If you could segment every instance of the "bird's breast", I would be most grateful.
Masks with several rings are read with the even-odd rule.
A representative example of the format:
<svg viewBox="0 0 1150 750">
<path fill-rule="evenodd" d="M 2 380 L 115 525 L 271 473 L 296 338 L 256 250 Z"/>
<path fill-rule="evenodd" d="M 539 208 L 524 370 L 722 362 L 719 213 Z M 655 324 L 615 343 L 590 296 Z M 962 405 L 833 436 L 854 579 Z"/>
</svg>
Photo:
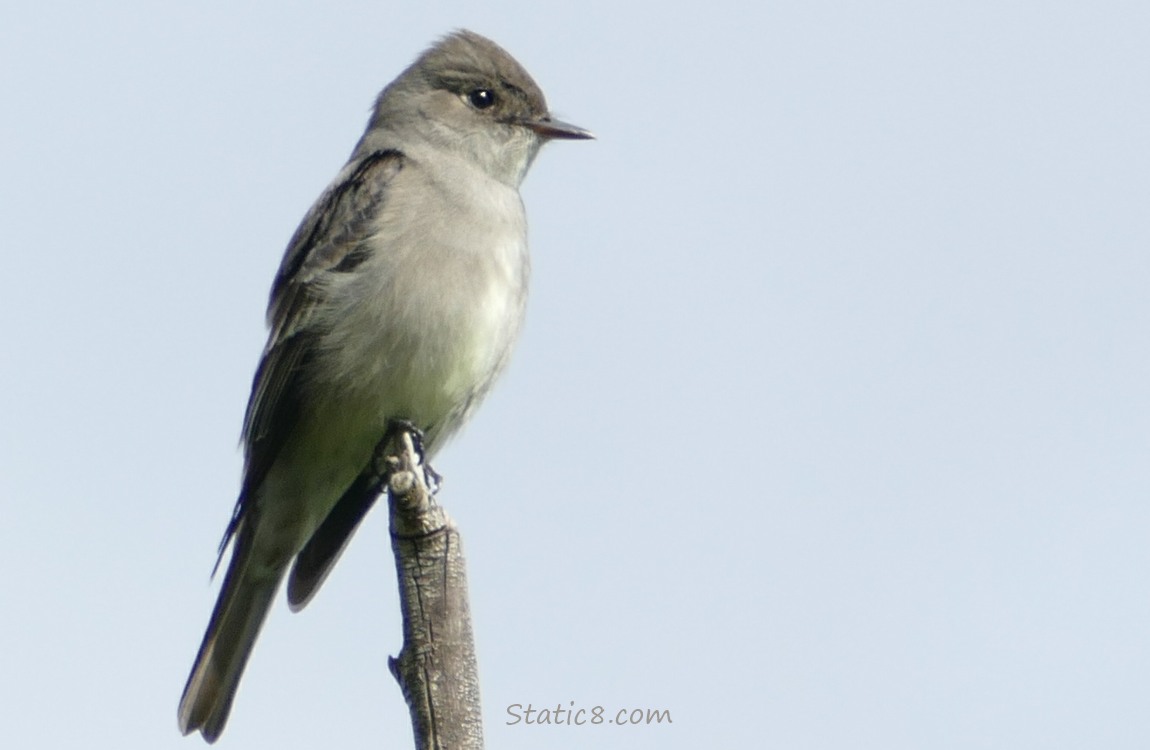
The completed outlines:
<svg viewBox="0 0 1150 750">
<path fill-rule="evenodd" d="M 438 205 L 417 216 L 382 216 L 371 242 L 371 256 L 354 272 L 335 282 L 323 346 L 336 366 L 324 369 L 325 376 L 335 379 L 328 392 L 339 395 L 356 411 L 377 422 L 400 416 L 436 433 L 452 433 L 486 392 L 506 363 L 523 319 L 529 269 L 524 219 L 517 192 L 510 190 L 470 200 L 448 194 Z"/>
</svg>

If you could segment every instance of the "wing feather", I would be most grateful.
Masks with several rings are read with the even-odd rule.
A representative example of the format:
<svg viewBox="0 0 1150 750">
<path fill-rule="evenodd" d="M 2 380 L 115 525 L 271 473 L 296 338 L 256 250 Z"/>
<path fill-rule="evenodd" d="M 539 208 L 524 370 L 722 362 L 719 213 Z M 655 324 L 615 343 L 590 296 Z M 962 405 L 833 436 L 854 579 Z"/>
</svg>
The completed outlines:
<svg viewBox="0 0 1150 750">
<path fill-rule="evenodd" d="M 253 380 L 242 436 L 245 447 L 245 472 L 240 494 L 220 547 L 220 556 L 249 510 L 256 492 L 296 424 L 303 406 L 301 384 L 315 350 L 317 331 L 315 325 L 316 312 L 323 303 L 322 282 L 326 275 L 351 271 L 371 255 L 369 242 L 373 221 L 387 197 L 389 185 L 403 167 L 405 159 L 400 151 L 383 149 L 349 162 L 304 218 L 289 243 L 272 288 L 268 309 L 269 338 Z"/>
</svg>

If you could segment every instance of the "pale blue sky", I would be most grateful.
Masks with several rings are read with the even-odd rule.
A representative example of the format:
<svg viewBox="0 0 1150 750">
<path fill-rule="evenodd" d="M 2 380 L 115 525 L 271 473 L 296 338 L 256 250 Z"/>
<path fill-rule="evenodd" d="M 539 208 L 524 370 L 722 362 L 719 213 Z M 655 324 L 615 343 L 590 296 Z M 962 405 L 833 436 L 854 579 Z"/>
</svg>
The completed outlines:
<svg viewBox="0 0 1150 750">
<path fill-rule="evenodd" d="M 644 6 L 586 3 L 196 3 L 9 3 L 0 10 L 0 192 L 6 350 L 0 381 L 0 566 L 6 571 L 0 630 L 4 746 L 133 750 L 202 747 L 176 732 L 176 704 L 216 593 L 207 576 L 238 485 L 240 421 L 262 342 L 265 296 L 288 236 L 355 144 L 375 93 L 440 33 L 467 26 L 500 42 L 537 77 L 558 115 L 596 131 L 599 141 L 548 146 L 524 186 L 535 262 L 528 325 L 510 370 L 471 426 L 438 457 L 443 502 L 461 525 L 467 548 L 490 748 L 1129 749 L 1150 747 L 1150 351 L 1150 50 L 1150 5 L 1133 2 L 782 2 Z M 407 711 L 384 662 L 401 641 L 384 517 L 367 522 L 315 603 L 297 616 L 278 603 L 257 647 L 220 748 L 409 747 Z M 506 727 L 509 703 L 669 709 L 671 727 Z"/>
</svg>

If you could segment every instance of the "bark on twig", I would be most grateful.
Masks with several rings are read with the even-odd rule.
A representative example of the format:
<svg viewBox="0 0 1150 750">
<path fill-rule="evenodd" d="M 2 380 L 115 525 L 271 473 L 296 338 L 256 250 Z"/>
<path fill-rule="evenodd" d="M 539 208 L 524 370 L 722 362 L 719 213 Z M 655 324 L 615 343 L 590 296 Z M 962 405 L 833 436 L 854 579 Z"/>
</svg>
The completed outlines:
<svg viewBox="0 0 1150 750">
<path fill-rule="evenodd" d="M 404 642 L 398 657 L 389 659 L 389 667 L 400 686 L 410 710 L 417 750 L 482 750 L 483 744 L 478 676 L 468 602 L 465 565 L 459 534 L 452 520 L 432 499 L 411 431 L 404 425 L 390 430 L 378 453 L 380 474 L 388 494 L 392 545 L 397 569 L 403 621 Z"/>
</svg>

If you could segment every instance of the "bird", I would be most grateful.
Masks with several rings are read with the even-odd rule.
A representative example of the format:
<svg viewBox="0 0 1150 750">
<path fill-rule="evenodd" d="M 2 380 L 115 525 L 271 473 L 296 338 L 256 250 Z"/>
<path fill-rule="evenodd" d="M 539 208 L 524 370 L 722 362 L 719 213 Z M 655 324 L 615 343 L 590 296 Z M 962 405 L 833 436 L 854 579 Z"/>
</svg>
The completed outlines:
<svg viewBox="0 0 1150 750">
<path fill-rule="evenodd" d="M 285 577 L 289 607 L 298 612 L 313 598 L 378 493 L 373 480 L 372 455 L 392 420 L 404 420 L 419 431 L 428 458 L 468 420 L 507 364 L 523 320 L 530 266 L 520 185 L 542 145 L 550 141 L 593 139 L 591 132 L 552 117 L 539 85 L 511 55 L 486 37 L 460 29 L 437 40 L 378 95 L 366 129 L 347 162 L 305 216 L 289 242 L 272 286 L 267 314 L 268 339 L 255 373 L 243 428 L 244 469 L 238 498 L 218 551 L 217 569 L 230 546 L 231 553 L 218 597 L 178 707 L 178 725 L 184 735 L 197 731 L 211 744 L 222 734 L 253 646 Z"/>
</svg>

